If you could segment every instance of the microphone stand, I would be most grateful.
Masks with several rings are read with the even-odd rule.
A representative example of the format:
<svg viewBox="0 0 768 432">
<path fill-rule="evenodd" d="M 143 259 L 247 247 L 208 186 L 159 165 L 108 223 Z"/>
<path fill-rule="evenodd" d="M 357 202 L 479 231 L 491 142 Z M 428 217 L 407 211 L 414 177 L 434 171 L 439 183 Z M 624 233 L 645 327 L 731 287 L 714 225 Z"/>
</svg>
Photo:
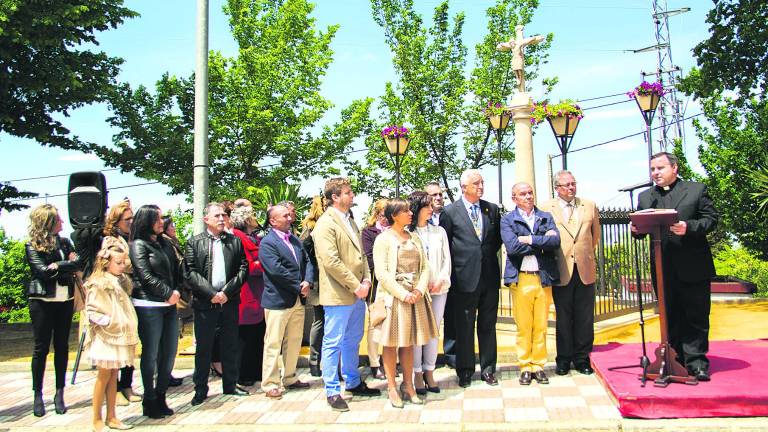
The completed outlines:
<svg viewBox="0 0 768 432">
<path fill-rule="evenodd" d="M 639 324 L 641 332 L 642 352 L 639 365 L 642 369 L 641 382 L 641 387 L 645 387 L 647 379 L 647 373 L 650 361 L 647 355 L 645 335 L 645 327 L 643 303 L 643 299 L 639 261 L 638 246 L 637 248 L 638 239 L 634 239 L 633 244 L 637 293 L 639 316 Z M 637 363 L 632 365 L 625 365 L 608 368 L 609 371 L 638 367 Z M 630 210 L 635 211 L 633 196 L 633 190 L 630 190 Z"/>
</svg>

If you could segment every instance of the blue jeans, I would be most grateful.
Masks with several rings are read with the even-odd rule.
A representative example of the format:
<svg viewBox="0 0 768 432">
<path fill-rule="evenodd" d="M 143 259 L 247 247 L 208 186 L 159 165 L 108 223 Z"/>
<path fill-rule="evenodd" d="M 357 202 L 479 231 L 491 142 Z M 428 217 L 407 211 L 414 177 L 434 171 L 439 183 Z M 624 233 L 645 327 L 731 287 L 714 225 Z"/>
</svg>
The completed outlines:
<svg viewBox="0 0 768 432">
<path fill-rule="evenodd" d="M 341 358 L 341 366 L 346 388 L 354 388 L 360 384 L 360 374 L 358 370 L 359 356 L 359 347 L 364 331 L 365 303 L 358 298 L 353 305 L 329 306 L 324 306 L 324 328 L 325 332 L 322 342 L 322 355 L 321 359 L 322 375 L 327 396 L 333 396 L 341 393 L 341 387 L 338 376 L 338 365 Z"/>
<path fill-rule="evenodd" d="M 140 369 L 144 391 L 144 398 L 150 400 L 155 399 L 157 394 L 166 394 L 177 351 L 178 343 L 178 322 L 176 305 L 165 307 L 135 307 L 138 319 L 138 331 L 142 346 Z M 155 384 L 155 374 L 158 376 Z"/>
</svg>

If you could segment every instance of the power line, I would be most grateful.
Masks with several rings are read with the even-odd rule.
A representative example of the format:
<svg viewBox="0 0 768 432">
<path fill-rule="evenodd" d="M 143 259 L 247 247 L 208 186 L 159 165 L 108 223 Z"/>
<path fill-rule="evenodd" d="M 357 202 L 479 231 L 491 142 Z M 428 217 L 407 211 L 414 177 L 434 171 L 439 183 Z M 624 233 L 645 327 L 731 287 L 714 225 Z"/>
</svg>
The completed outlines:
<svg viewBox="0 0 768 432">
<path fill-rule="evenodd" d="M 59 194 L 39 196 L 26 198 L 21 198 L 8 201 L 12 203 L 39 199 L 43 199 L 59 197 L 67 196 L 69 193 L 62 193 L 64 194 Z M 161 183 L 158 181 L 152 181 L 150 182 L 140 183 L 131 185 L 127 185 L 109 188 L 106 190 L 108 191 L 136 187 L 149 185 Z"/>
<path fill-rule="evenodd" d="M 630 99 L 626 99 L 628 100 L 617 101 L 619 102 L 614 102 L 596 106 L 591 107 L 583 108 L 584 111 L 589 110 L 606 107 L 609 106 L 620 104 L 629 102 L 633 101 Z"/>
<path fill-rule="evenodd" d="M 24 178 L 19 179 L 7 180 L 0 180 L 0 183 L 5 183 L 18 182 L 35 180 L 62 177 L 66 177 L 72 174 L 68 173 L 66 174 L 60 174 L 44 176 Z M 121 168 L 113 168 L 109 169 L 100 170 L 100 172 L 105 172 L 118 170 Z"/>
</svg>

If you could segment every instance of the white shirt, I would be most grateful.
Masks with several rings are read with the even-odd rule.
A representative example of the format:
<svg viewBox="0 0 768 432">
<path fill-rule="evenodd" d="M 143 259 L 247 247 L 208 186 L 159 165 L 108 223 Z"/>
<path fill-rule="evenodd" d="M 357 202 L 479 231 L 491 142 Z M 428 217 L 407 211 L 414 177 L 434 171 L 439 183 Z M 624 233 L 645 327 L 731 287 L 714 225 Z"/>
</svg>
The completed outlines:
<svg viewBox="0 0 768 432">
<path fill-rule="evenodd" d="M 226 273 L 225 260 L 223 252 L 223 244 L 220 236 L 211 240 L 212 242 L 211 283 L 213 288 L 218 291 L 222 289 L 226 283 Z M 209 235 L 214 235 L 209 231 Z"/>
<path fill-rule="evenodd" d="M 416 227 L 416 233 L 421 240 L 428 260 L 432 283 L 442 281 L 445 283 L 438 294 L 447 293 L 450 287 L 451 263 L 450 249 L 446 232 L 442 227 L 432 225 L 428 225 L 424 227 Z"/>
<path fill-rule="evenodd" d="M 469 202 L 464 195 L 461 196 L 462 200 L 468 213 L 471 222 L 472 220 L 472 206 L 477 205 L 478 226 L 481 233 L 479 237 L 482 241 L 483 224 L 482 209 L 480 206 L 480 200 L 474 203 Z"/>
<path fill-rule="evenodd" d="M 346 213 L 341 211 L 334 207 L 331 207 L 337 214 L 339 217 L 344 223 L 348 230 L 351 234 L 354 239 L 356 235 L 356 234 L 352 226 L 350 221 L 348 212 Z"/>
<path fill-rule="evenodd" d="M 527 255 L 523 257 L 520 269 L 522 271 L 538 271 L 539 269 L 537 260 L 535 255 Z M 529 227 L 531 233 L 533 232 L 536 218 L 534 209 L 532 209 L 530 215 L 526 214 L 526 213 L 523 209 L 518 207 L 517 210 L 523 219 Z"/>
</svg>

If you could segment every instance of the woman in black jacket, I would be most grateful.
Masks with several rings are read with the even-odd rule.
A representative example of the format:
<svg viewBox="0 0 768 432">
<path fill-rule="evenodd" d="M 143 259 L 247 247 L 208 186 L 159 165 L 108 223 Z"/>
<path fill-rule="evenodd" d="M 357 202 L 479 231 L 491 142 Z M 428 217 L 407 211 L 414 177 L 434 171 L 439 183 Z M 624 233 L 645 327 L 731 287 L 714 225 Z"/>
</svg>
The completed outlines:
<svg viewBox="0 0 768 432">
<path fill-rule="evenodd" d="M 178 325 L 176 305 L 180 297 L 179 291 L 175 289 L 179 280 L 179 264 L 172 246 L 159 235 L 163 232 L 163 223 L 159 207 L 152 205 L 144 205 L 135 213 L 131 232 L 130 257 L 133 267 L 133 287 L 132 296 L 138 319 L 138 331 L 142 346 L 140 369 L 144 388 L 143 415 L 153 418 L 161 418 L 174 414 L 166 402 L 166 393 L 178 346 Z"/>
<path fill-rule="evenodd" d="M 62 229 L 62 221 L 56 208 L 49 204 L 43 204 L 30 212 L 29 241 L 26 245 L 26 259 L 31 271 L 31 279 L 26 291 L 29 301 L 29 310 L 33 328 L 34 346 L 31 364 L 33 380 L 34 403 L 33 408 L 34 415 L 38 417 L 45 415 L 45 408 L 42 396 L 43 379 L 50 345 L 53 336 L 55 374 L 56 374 L 55 412 L 63 415 L 67 410 L 63 397 L 68 356 L 68 342 L 73 314 L 74 294 L 74 273 L 80 270 L 80 262 L 69 239 L 59 237 L 59 233 Z"/>
</svg>

